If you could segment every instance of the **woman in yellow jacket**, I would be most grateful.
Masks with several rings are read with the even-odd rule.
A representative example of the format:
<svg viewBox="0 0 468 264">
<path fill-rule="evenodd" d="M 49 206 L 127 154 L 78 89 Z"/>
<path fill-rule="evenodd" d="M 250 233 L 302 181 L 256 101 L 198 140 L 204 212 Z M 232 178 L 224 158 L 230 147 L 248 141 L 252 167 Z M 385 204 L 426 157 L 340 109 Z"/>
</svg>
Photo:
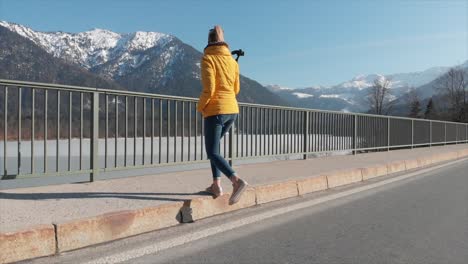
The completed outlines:
<svg viewBox="0 0 468 264">
<path fill-rule="evenodd" d="M 217 197 L 223 194 L 220 178 L 221 172 L 227 176 L 231 181 L 233 185 L 233 191 L 230 200 L 231 204 L 238 202 L 242 194 L 247 186 L 247 182 L 239 178 L 238 176 L 224 158 L 219 153 L 220 140 L 230 128 L 238 117 L 239 109 L 237 102 L 236 97 L 240 90 L 239 73 L 239 68 L 237 63 L 232 57 L 228 46 L 224 39 L 223 31 L 220 26 L 216 26 L 212 29 L 210 29 L 208 37 L 208 44 L 204 51 L 204 55 L 201 61 L 201 76 L 203 88 L 198 105 L 198 111 L 201 112 L 204 118 L 205 130 L 205 146 L 207 155 L 210 160 L 213 177 L 213 184 L 206 190 Z"/>
</svg>

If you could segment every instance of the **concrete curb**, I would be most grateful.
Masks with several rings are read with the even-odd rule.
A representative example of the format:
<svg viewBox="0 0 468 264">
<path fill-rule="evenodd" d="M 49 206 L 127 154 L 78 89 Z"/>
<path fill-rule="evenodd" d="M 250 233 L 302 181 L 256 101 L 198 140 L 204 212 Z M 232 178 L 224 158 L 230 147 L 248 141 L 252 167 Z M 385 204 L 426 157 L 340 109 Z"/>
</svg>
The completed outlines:
<svg viewBox="0 0 468 264">
<path fill-rule="evenodd" d="M 297 180 L 298 194 L 301 195 L 314 192 L 319 191 L 325 190 L 329 188 L 328 185 L 327 177 L 325 176 L 317 176 L 319 177 L 315 177 L 299 180 Z"/>
<path fill-rule="evenodd" d="M 114 212 L 101 215 L 94 217 L 61 223 L 56 223 L 57 247 L 59 252 L 67 251 L 114 240 L 139 234 L 176 225 L 180 223 L 180 210 L 184 202 L 176 202 L 174 203 L 166 204 L 159 206 L 126 211 Z"/>
<path fill-rule="evenodd" d="M 333 172 L 326 174 L 328 184 L 328 188 L 332 188 L 350 184 L 362 181 L 363 180 L 362 173 L 362 169 L 358 168 L 360 169 L 351 169 Z"/>
<path fill-rule="evenodd" d="M 436 154 L 429 157 L 421 157 L 416 159 L 399 161 L 361 168 L 355 168 L 316 175 L 306 178 L 252 187 L 246 190 L 240 201 L 234 205 L 229 205 L 230 193 L 214 199 L 210 196 L 196 198 L 182 202 L 176 202 L 155 207 L 109 213 L 89 218 L 54 224 L 38 226 L 27 230 L 10 233 L 0 234 L 0 263 L 6 263 L 54 254 L 127 237 L 205 218 L 224 213 L 270 202 L 285 199 L 367 180 L 394 173 L 421 168 L 437 163 L 460 159 L 468 156 L 468 149 L 458 151 Z"/>
<path fill-rule="evenodd" d="M 387 165 L 385 164 L 381 164 L 383 165 L 378 165 L 370 167 L 362 168 L 361 169 L 363 180 L 364 181 L 377 177 L 383 176 L 387 175 L 388 171 Z"/>
<path fill-rule="evenodd" d="M 256 205 L 256 198 L 255 189 L 249 187 L 244 193 L 238 203 L 233 205 L 229 205 L 230 194 L 225 194 L 215 199 L 214 200 L 211 196 L 195 198 L 191 200 L 185 202 L 181 210 L 182 218 L 181 222 L 186 223 L 192 222 L 200 219 L 210 217 L 216 215 L 249 207 Z"/>
<path fill-rule="evenodd" d="M 297 180 L 290 180 L 290 181 L 273 184 L 266 185 L 255 187 L 256 199 L 256 205 L 261 204 L 279 200 L 295 197 L 299 195 L 298 190 L 297 184 Z"/>
<path fill-rule="evenodd" d="M 459 159 L 464 157 L 468 157 L 468 149 L 463 149 L 465 150 L 460 150 L 456 153 L 458 153 L 458 157 Z"/>
<path fill-rule="evenodd" d="M 431 165 L 433 162 L 433 161 L 432 157 L 423 157 L 425 158 L 420 158 L 416 159 L 418 164 L 418 167 L 423 167 Z"/>
<path fill-rule="evenodd" d="M 387 173 L 390 174 L 396 173 L 404 171 L 406 171 L 406 162 L 404 161 L 398 161 L 394 162 L 387 164 Z"/>
<path fill-rule="evenodd" d="M 54 255 L 56 252 L 56 243 L 54 226 L 50 224 L 51 225 L 40 225 L 32 228 L 14 232 L 0 234 L 0 263 L 8 263 L 33 258 Z"/>
<path fill-rule="evenodd" d="M 405 166 L 406 170 L 410 170 L 419 168 L 420 167 L 417 160 L 405 160 Z"/>
</svg>

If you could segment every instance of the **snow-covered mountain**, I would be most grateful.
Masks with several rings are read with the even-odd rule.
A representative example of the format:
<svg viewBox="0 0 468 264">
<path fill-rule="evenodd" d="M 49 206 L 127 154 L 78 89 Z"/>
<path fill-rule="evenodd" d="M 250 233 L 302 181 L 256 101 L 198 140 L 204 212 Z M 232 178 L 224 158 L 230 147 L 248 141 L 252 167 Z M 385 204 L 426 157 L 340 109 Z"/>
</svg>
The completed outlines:
<svg viewBox="0 0 468 264">
<path fill-rule="evenodd" d="M 334 87 L 351 88 L 358 89 L 360 90 L 368 88 L 372 86 L 375 79 L 384 79 L 391 80 L 391 88 L 399 88 L 418 87 L 428 83 L 447 72 L 449 69 L 449 67 L 435 67 L 419 72 L 401 73 L 385 75 L 378 74 L 360 75 L 357 76 L 351 80 L 337 85 Z"/>
<path fill-rule="evenodd" d="M 112 61 L 114 66 L 106 73 L 108 77 L 122 76 L 130 70 L 137 67 L 147 60 L 148 56 L 141 55 L 141 52 L 157 46 L 162 47 L 175 38 L 173 36 L 156 32 L 137 32 L 125 34 L 119 34 L 108 30 L 98 29 L 74 34 L 63 32 L 44 32 L 36 31 L 22 25 L 0 21 L 0 25 L 11 30 L 28 39 L 29 39 L 55 57 L 64 59 L 90 70 L 94 69 Z M 174 48 L 162 55 L 168 60 Z"/>
<path fill-rule="evenodd" d="M 265 86 L 267 87 L 271 90 L 276 92 L 283 91 L 290 91 L 294 90 L 293 88 L 285 87 L 277 85 L 269 85 Z"/>
<path fill-rule="evenodd" d="M 112 89 L 125 89 L 112 80 L 106 79 L 92 73 L 76 64 L 67 62 L 48 53 L 42 48 L 31 41 L 0 25 L 0 79 L 6 79 L 30 81 L 49 83 L 67 84 L 79 86 L 96 87 Z"/>
<path fill-rule="evenodd" d="M 392 87 L 418 87 L 428 83 L 434 80 L 442 75 L 448 71 L 450 67 L 435 67 L 419 72 L 403 73 L 393 74 L 385 76 L 392 81 Z"/>
<path fill-rule="evenodd" d="M 5 28 L 16 34 L 21 38 L 25 38 L 55 58 L 63 60 L 105 80 L 113 82 L 128 90 L 197 97 L 201 89 L 200 78 L 200 63 L 201 53 L 172 35 L 155 32 L 136 32 L 122 34 L 103 29 L 94 29 L 89 31 L 77 33 L 55 32 L 40 32 L 19 24 L 0 21 L 0 27 Z M 366 111 L 367 105 L 366 98 L 368 89 L 372 86 L 375 79 L 391 79 L 392 97 L 397 98 L 404 96 L 411 87 L 422 87 L 445 73 L 450 68 L 446 67 L 435 67 L 421 72 L 402 73 L 386 75 L 377 74 L 359 75 L 350 80 L 331 86 L 313 86 L 297 89 L 275 85 L 268 85 L 267 89 L 256 82 L 245 77 L 241 76 L 242 92 L 239 97 L 240 101 L 279 105 L 288 104 L 294 106 L 335 110 L 356 111 Z M 16 74 L 22 73 L 15 70 L 16 65 L 11 65 L 11 58 L 0 63 Z M 31 70 L 40 68 L 48 60 L 44 59 L 41 63 L 30 58 L 35 67 L 31 67 L 28 72 L 42 72 Z M 42 81 L 59 80 L 54 75 L 43 71 L 40 76 L 49 76 Z M 23 75 L 16 76 L 21 79 L 28 79 L 26 71 Z M 468 68 L 468 61 L 459 67 Z M 39 81 L 44 77 L 36 77 L 34 80 Z M 69 81 L 73 81 L 77 78 L 65 78 Z M 85 83 L 106 83 L 105 81 Z M 13 50 L 12 54 L 20 55 Z M 425 95 L 434 91 L 426 91 Z M 41 69 L 47 71 L 47 66 Z"/>
<path fill-rule="evenodd" d="M 391 95 L 392 99 L 397 99 L 403 96 L 412 88 L 422 87 L 433 81 L 447 72 L 451 67 L 435 67 L 419 72 L 401 73 L 385 75 L 379 74 L 358 75 L 350 80 L 331 86 L 313 86 L 305 88 L 285 88 L 278 85 L 266 85 L 267 88 L 285 98 L 287 98 L 290 103 L 304 107 L 317 108 L 320 106 L 325 109 L 349 111 L 367 111 L 367 106 L 366 97 L 368 93 L 368 89 L 373 86 L 374 80 L 390 80 Z M 468 68 L 468 60 L 463 64 L 457 67 Z"/>
<path fill-rule="evenodd" d="M 338 85 L 331 87 L 334 88 L 339 87 L 345 89 L 353 89 L 362 90 L 371 87 L 375 79 L 381 79 L 385 78 L 381 75 L 373 74 L 369 74 L 371 75 L 359 75 L 355 77 L 349 81 L 344 82 Z"/>
<path fill-rule="evenodd" d="M 200 72 L 200 60 L 203 54 L 172 35 L 155 32 L 136 32 L 122 34 L 103 29 L 94 29 L 89 31 L 77 33 L 57 32 L 45 32 L 37 31 L 23 25 L 0 21 L 0 27 L 14 33 L 19 47 L 23 39 L 55 58 L 68 63 L 96 76 L 116 83 L 123 89 L 135 91 L 192 97 L 198 97 L 201 91 Z M 288 105 L 285 101 L 255 81 L 241 75 L 240 79 L 242 90 L 238 98 L 241 102 L 280 105 Z M 39 67 L 52 60 L 36 61 L 32 58 L 27 58 L 37 67 L 31 67 L 21 75 L 19 71 L 10 71 L 10 76 L 0 73 L 3 78 L 15 78 L 27 80 L 41 81 L 41 78 L 29 78 L 31 74 L 42 70 L 47 71 L 47 67 Z M 39 76 L 50 76 L 45 81 L 55 80 L 67 84 L 81 85 L 76 78 L 69 78 L 65 79 L 48 72 Z M 12 69 L 17 66 L 11 64 L 12 58 L 5 58 L 0 64 Z M 14 61 L 19 61 L 20 51 L 11 50 L 11 54 L 19 58 Z M 0 43 L 3 38 L 0 34 Z"/>
</svg>

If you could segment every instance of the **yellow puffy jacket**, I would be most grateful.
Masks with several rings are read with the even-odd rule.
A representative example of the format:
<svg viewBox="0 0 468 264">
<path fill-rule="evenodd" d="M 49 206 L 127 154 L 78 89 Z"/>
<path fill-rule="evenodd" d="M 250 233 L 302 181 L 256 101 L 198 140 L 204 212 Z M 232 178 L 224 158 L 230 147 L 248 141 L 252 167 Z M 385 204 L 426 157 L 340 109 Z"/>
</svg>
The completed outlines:
<svg viewBox="0 0 468 264">
<path fill-rule="evenodd" d="M 225 43 L 224 45 L 217 45 L 209 46 L 205 49 L 203 57 L 201 61 L 201 77 L 203 88 L 199 101 L 197 109 L 205 117 L 223 114 L 230 114 L 239 113 L 239 108 L 237 103 L 236 96 L 240 92 L 239 71 L 239 67 L 237 62 L 232 57 L 228 47 Z"/>
</svg>

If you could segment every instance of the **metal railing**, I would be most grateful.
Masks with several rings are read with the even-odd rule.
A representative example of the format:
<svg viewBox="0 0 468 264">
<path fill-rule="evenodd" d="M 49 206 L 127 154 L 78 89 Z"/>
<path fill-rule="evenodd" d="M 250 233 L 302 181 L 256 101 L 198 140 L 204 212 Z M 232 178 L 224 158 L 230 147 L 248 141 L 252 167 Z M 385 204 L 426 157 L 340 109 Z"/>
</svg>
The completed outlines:
<svg viewBox="0 0 468 264">
<path fill-rule="evenodd" d="M 80 174 L 89 174 L 91 182 L 102 172 L 172 165 L 199 163 L 208 161 L 204 148 L 204 129 L 203 118 L 196 111 L 197 99 L 191 98 L 102 89 L 6 80 L 0 80 L 3 93 L 0 98 L 3 139 L 0 143 L 3 149 L 2 156 L 3 179 Z M 468 142 L 468 124 L 430 120 L 286 107 L 239 103 L 240 112 L 237 121 L 221 144 L 221 153 L 230 161 L 255 158 L 298 157 L 305 159 L 312 154 L 342 151 L 356 154 L 360 151 L 383 150 Z"/>
</svg>

